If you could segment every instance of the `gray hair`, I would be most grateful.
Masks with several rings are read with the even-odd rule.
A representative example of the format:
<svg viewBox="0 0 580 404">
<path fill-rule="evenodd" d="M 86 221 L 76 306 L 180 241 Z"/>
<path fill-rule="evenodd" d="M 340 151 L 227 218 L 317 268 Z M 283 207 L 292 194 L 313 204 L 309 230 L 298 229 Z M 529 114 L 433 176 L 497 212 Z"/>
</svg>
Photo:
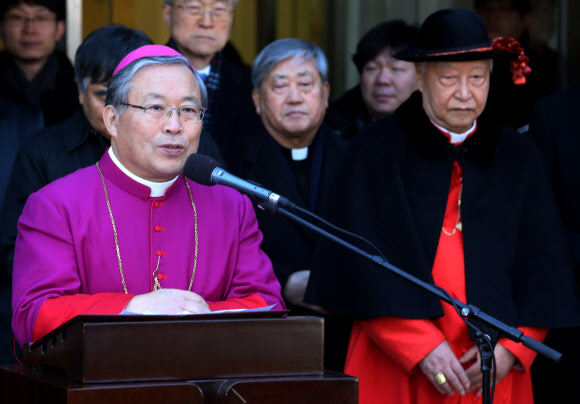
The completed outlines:
<svg viewBox="0 0 580 404">
<path fill-rule="evenodd" d="M 164 0 L 164 3 L 169 5 L 173 5 L 173 0 Z M 239 0 L 233 0 L 233 2 L 232 6 L 235 7 Z"/>
<path fill-rule="evenodd" d="M 138 71 L 144 67 L 154 65 L 160 65 L 173 64 L 186 66 L 191 71 L 195 78 L 200 90 L 201 101 L 201 106 L 207 107 L 208 101 L 207 90 L 203 81 L 198 74 L 190 65 L 186 58 L 182 56 L 148 56 L 136 60 L 129 64 L 114 75 L 109 82 L 105 100 L 105 106 L 112 105 L 120 116 L 129 108 L 123 104 L 128 103 L 128 95 L 133 85 L 133 79 Z"/>
<path fill-rule="evenodd" d="M 316 66 L 323 82 L 324 83 L 328 81 L 328 63 L 324 52 L 317 46 L 310 42 L 299 39 L 289 38 L 275 41 L 264 47 L 253 62 L 251 74 L 253 87 L 259 91 L 263 80 L 273 69 L 278 63 L 292 57 L 294 61 L 299 59 L 301 63 L 312 58 L 315 60 Z"/>
</svg>

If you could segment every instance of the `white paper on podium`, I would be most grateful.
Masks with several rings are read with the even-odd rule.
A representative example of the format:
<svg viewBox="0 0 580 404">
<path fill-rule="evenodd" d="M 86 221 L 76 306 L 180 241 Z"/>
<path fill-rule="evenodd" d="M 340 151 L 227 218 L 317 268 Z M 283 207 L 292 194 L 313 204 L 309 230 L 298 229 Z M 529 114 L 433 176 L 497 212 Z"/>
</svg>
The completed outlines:
<svg viewBox="0 0 580 404">
<path fill-rule="evenodd" d="M 275 304 L 259 308 L 249 309 L 235 309 L 212 311 L 210 312 L 197 314 L 197 315 L 210 314 L 222 313 L 235 312 L 256 312 L 269 311 L 276 305 Z M 167 315 L 167 313 L 158 313 L 150 311 L 147 311 L 143 313 L 137 313 L 123 310 L 119 315 Z M 172 315 L 190 315 L 194 313 L 187 311 L 183 311 L 178 313 Z"/>
</svg>

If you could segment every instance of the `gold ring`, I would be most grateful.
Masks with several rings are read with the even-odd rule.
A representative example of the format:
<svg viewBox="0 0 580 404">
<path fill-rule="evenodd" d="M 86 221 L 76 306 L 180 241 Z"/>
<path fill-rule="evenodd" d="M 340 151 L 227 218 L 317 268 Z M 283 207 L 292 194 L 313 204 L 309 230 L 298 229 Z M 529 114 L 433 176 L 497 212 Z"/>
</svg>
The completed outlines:
<svg viewBox="0 0 580 404">
<path fill-rule="evenodd" d="M 438 385 L 442 385 L 446 382 L 446 378 L 444 374 L 442 372 L 438 372 L 440 373 L 435 374 L 434 378 Z"/>
</svg>

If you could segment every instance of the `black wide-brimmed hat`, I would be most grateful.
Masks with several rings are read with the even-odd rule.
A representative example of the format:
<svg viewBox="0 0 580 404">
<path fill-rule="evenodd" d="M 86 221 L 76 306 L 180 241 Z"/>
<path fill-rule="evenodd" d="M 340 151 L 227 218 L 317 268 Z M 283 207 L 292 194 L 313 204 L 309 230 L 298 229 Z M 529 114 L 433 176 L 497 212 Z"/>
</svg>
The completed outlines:
<svg viewBox="0 0 580 404">
<path fill-rule="evenodd" d="M 486 26 L 482 18 L 472 10 L 464 9 L 444 9 L 431 14 L 423 23 L 420 28 L 417 46 L 398 53 L 393 56 L 399 59 L 413 62 L 434 61 L 464 61 L 486 59 L 499 57 L 514 59 L 519 56 L 519 52 L 513 52 L 506 49 L 497 49 L 492 46 Z"/>
</svg>

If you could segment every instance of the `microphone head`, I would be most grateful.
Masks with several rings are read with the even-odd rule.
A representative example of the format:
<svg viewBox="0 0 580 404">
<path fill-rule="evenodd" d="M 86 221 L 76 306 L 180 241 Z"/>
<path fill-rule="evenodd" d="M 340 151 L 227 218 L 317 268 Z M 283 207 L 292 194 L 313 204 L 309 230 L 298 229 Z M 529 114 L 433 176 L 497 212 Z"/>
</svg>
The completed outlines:
<svg viewBox="0 0 580 404">
<path fill-rule="evenodd" d="M 183 174 L 190 179 L 202 185 L 211 186 L 216 184 L 212 180 L 212 174 L 215 168 L 219 167 L 219 163 L 215 160 L 207 156 L 195 153 L 193 153 L 188 157 L 183 170 Z"/>
</svg>

